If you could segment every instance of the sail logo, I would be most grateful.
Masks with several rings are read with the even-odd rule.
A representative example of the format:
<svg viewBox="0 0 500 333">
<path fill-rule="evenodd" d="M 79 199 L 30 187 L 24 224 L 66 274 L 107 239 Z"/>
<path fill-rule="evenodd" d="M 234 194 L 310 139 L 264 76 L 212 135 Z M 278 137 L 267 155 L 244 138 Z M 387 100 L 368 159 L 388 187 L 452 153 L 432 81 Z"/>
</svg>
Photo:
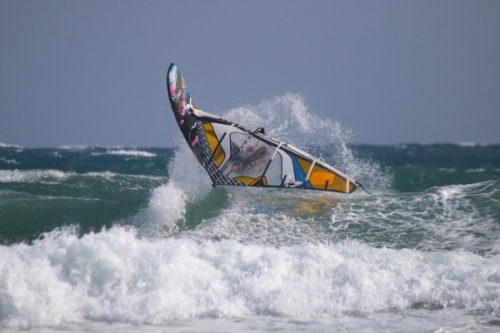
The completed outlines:
<svg viewBox="0 0 500 333">
<path fill-rule="evenodd" d="M 178 102 L 181 97 L 182 93 L 182 90 L 178 90 L 178 91 L 171 95 L 172 99 L 174 102 Z"/>
</svg>

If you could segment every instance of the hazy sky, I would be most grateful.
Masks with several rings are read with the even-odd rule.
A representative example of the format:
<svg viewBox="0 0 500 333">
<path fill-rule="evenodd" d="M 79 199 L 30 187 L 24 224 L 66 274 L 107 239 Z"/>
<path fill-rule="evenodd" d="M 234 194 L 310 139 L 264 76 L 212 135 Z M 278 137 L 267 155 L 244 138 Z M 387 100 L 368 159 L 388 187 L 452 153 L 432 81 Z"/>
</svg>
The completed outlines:
<svg viewBox="0 0 500 333">
<path fill-rule="evenodd" d="M 185 1 L 47 1 L 0 0 L 0 142 L 31 147 L 70 145 L 174 146 L 180 134 L 170 110 L 165 84 L 165 75 L 170 63 L 175 62 L 181 69 L 198 106 L 212 113 L 221 113 L 241 105 L 256 105 L 288 92 L 302 95 L 311 112 L 339 122 L 354 133 L 354 142 L 375 144 L 457 142 L 500 143 L 500 0 L 403 1 Z"/>
</svg>

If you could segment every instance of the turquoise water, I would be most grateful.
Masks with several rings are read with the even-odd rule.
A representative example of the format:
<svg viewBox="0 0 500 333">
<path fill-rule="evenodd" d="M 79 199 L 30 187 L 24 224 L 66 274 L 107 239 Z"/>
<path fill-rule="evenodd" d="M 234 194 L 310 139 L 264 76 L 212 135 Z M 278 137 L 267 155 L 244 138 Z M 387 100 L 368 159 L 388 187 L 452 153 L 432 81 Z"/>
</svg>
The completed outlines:
<svg viewBox="0 0 500 333">
<path fill-rule="evenodd" d="M 210 180 L 183 142 L 177 148 L 69 147 L 38 149 L 1 144 L 0 149 L 0 326 L 5 331 L 29 329 L 39 332 L 82 331 L 198 332 L 383 331 L 418 332 L 449 331 L 498 331 L 500 324 L 500 145 L 452 144 L 375 146 L 349 144 L 349 134 L 333 121 L 318 125 L 332 130 L 326 141 L 314 142 L 318 127 L 309 128 L 297 117 L 286 127 L 274 127 L 265 122 L 266 114 L 244 109 L 230 110 L 226 116 L 238 121 L 239 114 L 245 114 L 250 122 L 267 124 L 267 132 L 290 141 L 333 164 L 363 183 L 372 195 L 359 190 L 351 196 L 313 191 L 240 188 L 212 188 Z M 275 100 L 269 109 L 287 106 L 293 115 L 312 116 L 299 107 Z M 289 134 L 294 125 L 300 135 Z"/>
</svg>

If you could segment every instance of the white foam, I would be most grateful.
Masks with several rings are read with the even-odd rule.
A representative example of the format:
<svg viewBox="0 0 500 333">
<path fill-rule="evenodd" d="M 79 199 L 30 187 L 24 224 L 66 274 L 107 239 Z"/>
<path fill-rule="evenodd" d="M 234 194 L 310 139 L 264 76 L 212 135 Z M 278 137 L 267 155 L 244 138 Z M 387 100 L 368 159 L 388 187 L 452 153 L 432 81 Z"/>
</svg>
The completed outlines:
<svg viewBox="0 0 500 333">
<path fill-rule="evenodd" d="M 488 144 L 483 142 L 482 143 L 470 142 L 458 142 L 455 144 L 461 147 L 484 147 L 488 146 Z"/>
<path fill-rule="evenodd" d="M 195 158 L 191 150 L 184 144 L 176 153 L 169 166 L 169 182 L 152 190 L 147 207 L 131 219 L 133 224 L 139 227 L 141 235 L 151 237 L 166 236 L 179 231 L 179 227 L 183 225 L 185 221 L 186 207 L 189 202 L 194 202 L 203 198 L 208 194 L 211 188 L 211 183 L 209 177 Z"/>
<path fill-rule="evenodd" d="M 417 248 L 421 250 L 452 249 L 462 249 L 468 251 L 494 255 L 499 254 L 498 240 L 500 236 L 496 217 L 498 213 L 494 210 L 495 204 L 495 192 L 499 182 L 493 181 L 488 181 L 480 183 L 463 185 L 453 185 L 432 188 L 424 192 L 410 193 L 379 193 L 354 200 L 346 200 L 335 205 L 331 218 L 333 227 L 337 234 L 348 234 L 357 231 L 363 233 L 364 240 L 381 246 Z M 357 234 L 351 234 L 354 239 Z"/>
<path fill-rule="evenodd" d="M 58 149 L 65 150 L 72 150 L 77 151 L 90 149 L 94 146 L 84 145 L 61 145 L 63 146 L 59 146 Z"/>
<path fill-rule="evenodd" d="M 254 188 L 243 188 L 233 187 L 225 189 L 230 201 L 225 208 L 220 210 L 216 217 L 206 218 L 194 230 L 187 230 L 183 232 L 182 236 L 197 239 L 217 240 L 224 239 L 233 239 L 246 244 L 262 244 L 278 246 L 314 243 L 327 243 L 336 240 L 336 236 L 329 231 L 328 216 L 332 208 L 341 199 L 339 195 L 332 193 Z"/>
<path fill-rule="evenodd" d="M 196 201 L 206 196 L 212 187 L 212 183 L 207 173 L 196 159 L 190 148 L 183 141 L 179 148 L 176 152 L 168 167 L 170 181 L 177 187 L 182 189 L 189 201 Z"/>
<path fill-rule="evenodd" d="M 0 148 L 13 148 L 22 149 L 23 147 L 18 145 L 12 144 L 8 144 L 0 142 Z"/>
<path fill-rule="evenodd" d="M 1 159 L 0 157 L 0 161 L 4 162 L 5 163 L 14 165 L 18 165 L 21 163 L 19 163 L 14 159 L 8 159 L 4 157 L 2 157 Z"/>
<path fill-rule="evenodd" d="M 158 155 L 157 154 L 145 151 L 137 150 L 123 149 L 120 149 L 116 150 L 107 150 L 106 154 L 113 155 L 131 156 L 138 157 L 155 157 Z"/>
<path fill-rule="evenodd" d="M 477 145 L 477 143 L 473 142 L 457 142 L 456 145 L 463 147 L 476 147 Z"/>
<path fill-rule="evenodd" d="M 485 168 L 475 168 L 473 169 L 468 169 L 464 171 L 467 173 L 483 173 L 487 171 Z"/>
<path fill-rule="evenodd" d="M 187 198 L 185 193 L 171 182 L 156 188 L 152 192 L 149 199 L 148 206 L 138 214 L 132 218 L 132 223 L 140 228 L 140 236 L 155 237 L 155 238 L 168 236 L 179 231 L 179 228 L 185 221 Z"/>
<path fill-rule="evenodd" d="M 59 180 L 64 180 L 76 173 L 70 173 L 57 170 L 50 169 L 46 169 L 42 170 L 34 169 L 36 170 L 0 170 L 0 182 L 3 183 L 32 183 L 44 181 Z"/>
<path fill-rule="evenodd" d="M 500 256 L 485 258 L 466 252 L 442 252 L 426 253 L 410 250 L 378 249 L 354 242 L 348 242 L 332 245 L 310 245 L 276 247 L 260 245 L 245 245 L 233 240 L 216 242 L 181 239 L 164 239 L 150 240 L 138 237 L 133 229 L 115 227 L 78 238 L 75 230 L 67 229 L 52 232 L 32 245 L 20 244 L 0 247 L 0 325 L 13 328 L 27 328 L 99 321 L 111 323 L 161 324 L 176 320 L 212 317 L 285 316 L 297 319 L 330 318 L 347 312 L 366 313 L 406 308 L 423 303 L 438 306 L 484 312 L 497 311 L 500 300 Z"/>
<path fill-rule="evenodd" d="M 119 177 L 123 177 L 129 179 L 140 179 L 159 180 L 165 177 L 141 175 L 120 174 L 108 171 L 96 172 L 91 172 L 79 174 L 74 172 L 63 171 L 52 169 L 50 169 L 16 170 L 0 170 L 0 183 L 51 183 L 64 181 L 69 179 L 72 177 L 78 177 L 101 178 L 108 180 L 112 180 Z"/>
</svg>

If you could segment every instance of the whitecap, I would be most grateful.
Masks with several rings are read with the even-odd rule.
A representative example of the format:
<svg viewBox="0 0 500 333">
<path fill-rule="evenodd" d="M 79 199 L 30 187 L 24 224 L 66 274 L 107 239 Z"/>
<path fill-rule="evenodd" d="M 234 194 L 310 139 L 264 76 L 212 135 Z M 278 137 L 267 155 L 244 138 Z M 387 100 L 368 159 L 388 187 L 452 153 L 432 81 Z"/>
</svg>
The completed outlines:
<svg viewBox="0 0 500 333">
<path fill-rule="evenodd" d="M 205 318 L 210 315 L 218 318 L 269 317 L 286 317 L 302 320 L 333 318 L 347 313 L 374 314 L 383 311 L 401 310 L 424 305 L 488 313 L 497 309 L 500 299 L 499 256 L 484 258 L 471 253 L 450 251 L 426 252 L 377 248 L 351 241 L 331 245 L 315 244 L 288 246 L 245 245 L 234 240 L 212 241 L 199 241 L 180 238 L 150 239 L 137 237 L 137 230 L 128 228 L 115 227 L 79 237 L 77 230 L 69 228 L 48 233 L 31 245 L 21 244 L 0 247 L 0 289 L 2 296 L 0 323 L 3 327 L 26 329 L 37 327 L 94 322 L 145 324 L 159 325 L 175 321 Z"/>
<path fill-rule="evenodd" d="M 120 150 L 107 150 L 106 154 L 113 155 L 131 156 L 138 157 L 155 157 L 158 155 L 157 154 L 150 152 L 138 150 L 118 149 Z"/>
<path fill-rule="evenodd" d="M 40 169 L 35 169 L 33 170 L 0 170 L 0 182 L 5 183 L 34 183 L 42 181 L 60 180 L 64 180 L 76 173 L 70 172 L 64 172 L 59 170 L 47 169 L 44 170 Z"/>
<path fill-rule="evenodd" d="M 22 149 L 23 147 L 18 145 L 12 144 L 8 144 L 0 142 L 0 148 L 13 148 Z"/>
</svg>

